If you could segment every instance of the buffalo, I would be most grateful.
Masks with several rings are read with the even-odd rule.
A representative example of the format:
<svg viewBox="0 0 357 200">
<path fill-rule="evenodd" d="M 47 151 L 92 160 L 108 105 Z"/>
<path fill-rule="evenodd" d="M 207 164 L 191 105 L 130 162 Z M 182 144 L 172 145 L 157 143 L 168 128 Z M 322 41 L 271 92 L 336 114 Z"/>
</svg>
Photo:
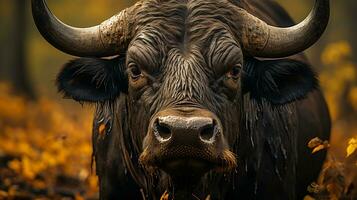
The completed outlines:
<svg viewBox="0 0 357 200">
<path fill-rule="evenodd" d="M 85 28 L 77 28 L 64 24 L 52 14 L 44 0 L 32 0 L 32 12 L 37 28 L 47 41 L 61 51 L 79 57 L 66 64 L 57 77 L 57 86 L 60 93 L 82 103 L 94 103 L 96 108 L 93 126 L 93 151 L 100 188 L 100 199 L 199 199 L 303 199 L 309 184 L 316 179 L 321 169 L 326 153 L 322 151 L 312 155 L 307 146 L 308 141 L 316 137 L 327 141 L 330 136 L 330 118 L 326 104 L 320 90 L 317 75 L 302 52 L 311 46 L 320 38 L 328 23 L 330 9 L 329 0 L 315 0 L 315 5 L 306 19 L 296 25 L 283 8 L 273 0 L 143 0 L 96 26 Z"/>
</svg>

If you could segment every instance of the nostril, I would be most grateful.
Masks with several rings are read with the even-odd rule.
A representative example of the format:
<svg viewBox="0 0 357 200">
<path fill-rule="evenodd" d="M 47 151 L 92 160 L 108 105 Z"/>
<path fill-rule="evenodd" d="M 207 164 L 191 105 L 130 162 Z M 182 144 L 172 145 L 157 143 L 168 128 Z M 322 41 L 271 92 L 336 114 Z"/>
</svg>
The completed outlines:
<svg viewBox="0 0 357 200">
<path fill-rule="evenodd" d="M 205 142 L 206 143 L 213 143 L 215 141 L 215 137 L 218 130 L 217 131 L 217 126 L 216 121 L 212 121 L 214 122 L 205 126 L 201 129 L 199 137 L 200 137 L 201 141 Z"/>
<path fill-rule="evenodd" d="M 169 127 L 163 123 L 160 123 L 159 120 L 156 120 L 153 125 L 154 133 L 157 139 L 161 142 L 166 142 L 170 140 L 172 135 L 171 131 Z"/>
<path fill-rule="evenodd" d="M 161 136 L 165 139 L 170 138 L 171 136 L 171 132 L 169 128 L 164 125 L 162 125 L 158 124 L 157 129 L 157 130 L 160 135 Z"/>
</svg>

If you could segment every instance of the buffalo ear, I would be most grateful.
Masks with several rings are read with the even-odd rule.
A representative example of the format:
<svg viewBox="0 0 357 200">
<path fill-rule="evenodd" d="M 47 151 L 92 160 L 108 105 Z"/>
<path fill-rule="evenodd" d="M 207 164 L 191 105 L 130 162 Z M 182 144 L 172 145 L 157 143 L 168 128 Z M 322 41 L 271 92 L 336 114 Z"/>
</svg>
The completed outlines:
<svg viewBox="0 0 357 200">
<path fill-rule="evenodd" d="M 59 92 L 63 93 L 64 97 L 71 98 L 77 101 L 86 102 L 101 102 L 114 100 L 121 92 L 125 92 L 127 89 L 126 79 L 124 75 L 125 60 L 121 58 L 115 58 L 110 60 L 95 58 L 80 58 L 71 61 L 64 66 L 57 77 L 56 82 Z"/>
<path fill-rule="evenodd" d="M 243 78 L 243 92 L 250 92 L 252 98 L 259 100 L 264 99 L 274 104 L 278 104 L 279 105 L 288 103 L 306 97 L 307 94 L 318 87 L 318 81 L 315 73 L 308 64 L 298 61 L 289 59 L 271 60 L 267 60 L 263 61 L 251 58 L 246 60 L 244 68 L 245 74 Z"/>
</svg>

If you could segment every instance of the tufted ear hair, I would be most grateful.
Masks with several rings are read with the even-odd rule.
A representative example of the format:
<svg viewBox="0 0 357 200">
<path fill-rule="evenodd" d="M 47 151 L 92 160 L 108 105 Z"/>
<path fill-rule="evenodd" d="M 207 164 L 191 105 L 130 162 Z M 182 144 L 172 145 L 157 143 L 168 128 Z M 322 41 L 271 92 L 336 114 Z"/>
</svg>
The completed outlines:
<svg viewBox="0 0 357 200">
<path fill-rule="evenodd" d="M 252 98 L 259 100 L 265 99 L 273 104 L 279 105 L 289 103 L 296 100 L 304 98 L 311 91 L 318 87 L 318 81 L 315 73 L 308 64 L 298 61 L 290 59 L 270 60 L 260 60 L 253 58 L 249 58 L 245 60 L 244 69 L 245 72 L 243 78 L 243 92 L 249 92 Z"/>
<path fill-rule="evenodd" d="M 97 102 L 112 101 L 120 95 L 120 92 L 127 92 L 127 80 L 125 74 L 125 59 L 120 57 L 112 59 L 86 58 L 81 58 L 73 60 L 66 64 L 60 72 L 56 80 L 58 91 L 63 94 L 65 98 L 71 98 L 77 101 L 84 102 Z"/>
</svg>

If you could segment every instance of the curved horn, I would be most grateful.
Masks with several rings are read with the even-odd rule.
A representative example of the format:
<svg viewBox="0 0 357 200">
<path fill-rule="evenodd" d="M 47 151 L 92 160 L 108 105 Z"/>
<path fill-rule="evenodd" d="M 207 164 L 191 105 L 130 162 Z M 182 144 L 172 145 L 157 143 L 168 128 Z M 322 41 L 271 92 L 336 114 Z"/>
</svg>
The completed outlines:
<svg viewBox="0 0 357 200">
<path fill-rule="evenodd" d="M 127 21 L 130 17 L 126 16 L 130 13 L 129 8 L 124 10 L 118 14 L 100 24 L 100 25 L 87 28 L 76 28 L 65 24 L 58 19 L 52 14 L 47 5 L 45 0 L 32 0 L 32 12 L 34 20 L 38 29 L 42 35 L 48 42 L 61 51 L 76 56 L 91 56 L 100 57 L 116 55 L 127 46 L 129 35 L 129 22 Z"/>
<path fill-rule="evenodd" d="M 243 17 L 242 38 L 243 49 L 253 56 L 269 58 L 286 57 L 304 51 L 315 43 L 319 39 L 326 28 L 329 20 L 330 8 L 329 0 L 315 0 L 315 4 L 314 7 L 306 19 L 294 26 L 286 28 L 275 27 L 267 24 L 263 21 L 245 11 L 242 14 Z"/>
</svg>

